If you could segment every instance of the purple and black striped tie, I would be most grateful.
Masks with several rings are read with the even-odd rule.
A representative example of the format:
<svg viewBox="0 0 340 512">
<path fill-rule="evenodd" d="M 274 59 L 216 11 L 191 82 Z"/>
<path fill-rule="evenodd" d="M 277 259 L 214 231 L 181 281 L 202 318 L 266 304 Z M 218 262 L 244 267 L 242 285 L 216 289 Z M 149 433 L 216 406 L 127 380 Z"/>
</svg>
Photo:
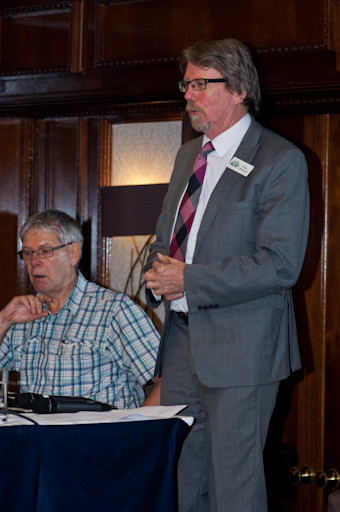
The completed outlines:
<svg viewBox="0 0 340 512">
<path fill-rule="evenodd" d="M 169 255 L 170 257 L 175 258 L 181 261 L 185 261 L 187 242 L 190 230 L 193 222 L 201 191 L 207 164 L 207 155 L 215 149 L 211 141 L 208 141 L 202 148 L 194 163 L 193 172 L 189 181 L 187 189 L 183 197 L 179 210 L 170 246 Z"/>
</svg>

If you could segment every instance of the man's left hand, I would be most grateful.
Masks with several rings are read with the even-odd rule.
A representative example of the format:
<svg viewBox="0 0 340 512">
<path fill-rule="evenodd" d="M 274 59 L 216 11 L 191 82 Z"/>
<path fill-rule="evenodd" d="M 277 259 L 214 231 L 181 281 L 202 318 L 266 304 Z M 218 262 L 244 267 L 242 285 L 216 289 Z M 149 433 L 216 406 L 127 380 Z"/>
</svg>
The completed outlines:
<svg viewBox="0 0 340 512">
<path fill-rule="evenodd" d="M 155 294 L 164 296 L 165 299 L 169 301 L 180 299 L 184 296 L 184 281 L 183 272 L 185 263 L 165 255 L 157 253 L 158 261 L 154 261 L 151 269 L 144 274 L 144 278 L 146 282 L 146 288 L 153 289 Z"/>
</svg>

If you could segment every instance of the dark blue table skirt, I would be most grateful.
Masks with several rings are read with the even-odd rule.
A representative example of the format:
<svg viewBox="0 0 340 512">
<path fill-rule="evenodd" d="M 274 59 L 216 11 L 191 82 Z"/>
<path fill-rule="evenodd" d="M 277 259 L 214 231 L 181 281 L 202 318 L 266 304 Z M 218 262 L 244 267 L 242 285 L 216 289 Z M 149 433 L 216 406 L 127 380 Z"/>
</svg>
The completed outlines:
<svg viewBox="0 0 340 512">
<path fill-rule="evenodd" d="M 180 449 L 189 429 L 185 422 L 174 418 L 163 420 L 102 424 L 62 426 L 21 426 L 0 428 L 0 512 L 157 512 L 172 512 L 176 509 L 175 489 L 176 485 L 175 468 Z"/>
</svg>

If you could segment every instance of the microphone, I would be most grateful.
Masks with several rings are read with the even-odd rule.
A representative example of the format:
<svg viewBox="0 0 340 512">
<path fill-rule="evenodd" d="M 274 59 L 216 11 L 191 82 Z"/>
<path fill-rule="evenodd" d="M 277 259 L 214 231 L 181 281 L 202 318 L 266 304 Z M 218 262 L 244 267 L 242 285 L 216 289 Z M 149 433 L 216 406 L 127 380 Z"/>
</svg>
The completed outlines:
<svg viewBox="0 0 340 512">
<path fill-rule="evenodd" d="M 31 407 L 34 412 L 39 414 L 62 413 L 71 413 L 83 411 L 107 411 L 118 408 L 113 406 L 89 399 L 81 397 L 55 397 L 51 396 L 49 397 L 43 397 L 33 400 Z"/>
<path fill-rule="evenodd" d="M 62 396 L 46 396 L 39 394 L 26 392 L 26 393 L 11 394 L 8 398 L 8 406 L 10 407 L 24 409 L 29 409 L 36 413 L 43 414 L 52 413 L 69 412 L 92 411 L 107 411 L 117 409 L 117 407 L 87 398 L 82 397 Z"/>
<path fill-rule="evenodd" d="M 44 395 L 34 393 L 26 392 L 27 393 L 9 394 L 8 397 L 8 407 L 11 407 L 23 409 L 32 409 L 32 403 L 36 400 L 44 397 L 42 396 Z"/>
</svg>

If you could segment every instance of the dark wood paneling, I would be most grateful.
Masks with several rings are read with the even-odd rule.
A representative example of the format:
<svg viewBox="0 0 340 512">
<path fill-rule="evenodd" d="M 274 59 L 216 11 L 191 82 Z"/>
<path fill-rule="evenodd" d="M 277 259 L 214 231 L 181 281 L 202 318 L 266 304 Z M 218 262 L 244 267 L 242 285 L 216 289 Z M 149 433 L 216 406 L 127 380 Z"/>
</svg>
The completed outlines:
<svg viewBox="0 0 340 512">
<path fill-rule="evenodd" d="M 337 389 L 339 384 L 340 364 L 340 323 L 339 319 L 340 303 L 339 285 L 340 281 L 340 187 L 340 150 L 339 146 L 340 130 L 340 115 L 329 115 L 329 143 L 327 163 L 327 174 L 326 178 L 327 190 L 325 199 L 327 218 L 325 233 L 327 248 L 327 256 L 325 270 L 326 277 L 325 298 L 328 312 L 325 325 L 325 338 L 326 342 L 325 353 L 325 373 L 326 377 L 325 386 L 325 449 L 324 466 L 318 469 L 322 469 L 326 472 L 335 467 L 340 473 L 340 445 L 339 441 L 340 421 L 339 411 L 340 407 L 340 397 Z"/>
<path fill-rule="evenodd" d="M 83 229 L 84 237 L 84 249 L 80 268 L 87 278 L 97 281 L 97 258 L 101 256 L 101 250 L 98 250 L 98 218 L 100 151 L 99 139 L 100 123 L 98 118 L 91 119 L 83 118 L 66 118 L 62 119 L 48 119 L 38 121 L 36 152 L 37 161 L 35 187 L 32 199 L 34 206 L 34 212 L 54 208 L 62 210 L 78 220 Z"/>
<path fill-rule="evenodd" d="M 78 220 L 83 229 L 85 242 L 82 261 L 80 267 L 85 276 L 93 281 L 97 281 L 98 265 L 102 252 L 100 234 L 98 230 L 100 150 L 100 122 L 99 118 L 85 119 L 74 118 L 62 119 L 49 119 L 37 121 L 26 119 L 0 119 L 0 173 L 1 177 L 0 214 L 1 239 L 6 241 L 6 249 L 2 253 L 2 267 L 6 269 L 0 287 L 1 294 L 0 309 L 17 293 L 27 293 L 30 289 L 24 266 L 15 253 L 22 247 L 18 238 L 18 229 L 34 212 L 54 208 L 62 210 Z"/>
<path fill-rule="evenodd" d="M 306 258 L 300 279 L 293 290 L 304 370 L 282 384 L 268 443 L 270 456 L 267 461 L 274 477 L 269 479 L 271 512 L 321 512 L 328 492 L 318 489 L 315 484 L 293 488 L 287 482 L 287 469 L 292 465 L 309 465 L 316 471 L 340 467 L 340 454 L 337 441 L 339 400 L 336 393 L 340 363 L 339 289 L 340 285 L 339 253 L 340 183 L 339 179 L 340 49 L 338 0 L 262 0 L 248 0 L 233 4 L 220 0 L 127 0 L 72 0 L 59 3 L 53 0 L 0 0 L 0 67 L 4 75 L 0 76 L 0 115 L 13 116 L 19 119 L 0 119 L 0 172 L 1 182 L 0 219 L 8 250 L 1 258 L 6 272 L 1 287 L 4 304 L 17 290 L 24 294 L 28 287 L 23 265 L 16 262 L 17 228 L 35 211 L 53 207 L 62 209 L 78 219 L 84 230 L 85 244 L 81 269 L 91 280 L 109 286 L 110 262 L 110 241 L 101 239 L 98 186 L 110 183 L 111 123 L 182 118 L 184 142 L 195 136 L 184 110 L 185 102 L 176 85 L 179 79 L 178 58 L 183 47 L 199 39 L 233 37 L 243 40 L 251 48 L 264 95 L 261 121 L 293 141 L 304 150 L 308 161 L 311 197 L 311 225 Z"/>
<path fill-rule="evenodd" d="M 17 293 L 26 293 L 28 289 L 28 282 L 23 264 L 19 259 L 16 254 L 20 246 L 18 238 L 18 228 L 27 217 L 30 207 L 30 200 L 31 178 L 34 165 L 34 122 L 30 120 L 15 119 L 0 119 L 0 145 L 1 149 L 0 170 L 1 179 L 0 192 L 0 237 L 3 241 L 4 247 L 0 254 L 1 264 L 4 271 L 0 284 L 0 309 Z"/>
<path fill-rule="evenodd" d="M 184 47 L 200 39 L 221 39 L 227 37 L 232 37 L 245 41 L 253 47 L 269 47 L 273 45 L 302 45 L 308 43 L 324 43 L 325 33 L 324 2 L 320 0 L 314 2 L 312 10 L 309 2 L 296 2 L 292 0 L 281 2 L 247 0 L 232 4 L 215 0 L 196 0 L 161 2 L 157 0 L 147 0 L 135 2 L 98 1 L 97 37 L 97 65 L 106 66 L 111 64 L 118 65 L 138 65 L 146 63 L 165 63 L 179 55 Z M 287 23 L 281 21 L 286 19 Z"/>
<path fill-rule="evenodd" d="M 54 5 L 46 5 L 22 8 L 0 9 L 1 30 L 0 45 L 0 72 L 1 76 L 10 75 L 17 75 L 54 73 L 62 71 L 70 71 L 79 72 L 81 68 L 82 57 L 83 15 L 83 2 L 79 0 L 72 2 L 67 2 Z"/>
<path fill-rule="evenodd" d="M 70 70 L 70 51 L 71 9 L 66 9 L 59 12 L 41 12 L 36 14 L 2 17 L 1 46 L 1 73 L 6 74 L 34 72 L 37 73 Z"/>
<path fill-rule="evenodd" d="M 55 119 L 41 120 L 38 122 L 37 149 L 38 158 L 37 169 L 37 194 L 35 200 L 35 211 L 41 211 L 52 208 L 61 209 L 73 217 L 77 217 L 78 179 L 77 173 L 78 167 L 78 118 L 68 118 L 66 119 Z"/>
<path fill-rule="evenodd" d="M 117 105 L 146 102 L 179 101 L 182 97 L 176 84 L 180 77 L 178 59 L 183 47 L 199 39 L 233 37 L 243 40 L 252 50 L 258 71 L 262 90 L 275 106 L 288 103 L 291 112 L 301 112 L 301 105 L 318 108 L 318 102 L 336 109 L 340 87 L 339 59 L 336 51 L 339 47 L 339 17 L 336 0 L 318 0 L 314 2 L 288 0 L 279 2 L 250 0 L 233 5 L 219 0 L 196 0 L 163 2 L 159 0 L 118 1 L 76 0 L 53 4 L 46 0 L 2 0 L 0 12 L 2 19 L 2 45 L 1 50 L 3 74 L 0 78 L 0 115 L 43 117 L 54 116 L 109 115 Z M 11 25 L 13 30 L 7 31 L 6 25 Z"/>
</svg>

